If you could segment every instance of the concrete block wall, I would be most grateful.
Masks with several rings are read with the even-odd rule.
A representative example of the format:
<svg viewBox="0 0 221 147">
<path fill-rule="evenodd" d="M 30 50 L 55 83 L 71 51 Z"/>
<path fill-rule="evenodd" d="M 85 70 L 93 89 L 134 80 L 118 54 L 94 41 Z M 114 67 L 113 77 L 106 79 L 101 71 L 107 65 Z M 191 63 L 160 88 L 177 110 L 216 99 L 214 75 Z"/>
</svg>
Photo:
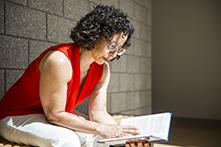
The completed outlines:
<svg viewBox="0 0 221 147">
<path fill-rule="evenodd" d="M 110 62 L 111 72 L 111 78 L 108 90 L 108 111 L 112 113 L 121 113 L 131 115 L 150 114 L 152 109 L 151 99 L 151 0 L 55 0 L 0 0 L 0 84 L 0 97 L 2 97 L 12 84 L 19 78 L 26 68 L 43 50 L 52 45 L 65 42 L 72 42 L 69 37 L 71 28 L 75 26 L 76 22 L 96 5 L 100 3 L 109 5 L 113 5 L 125 11 L 129 16 L 136 30 L 132 40 L 132 45 L 128 50 L 127 54 L 118 61 Z M 83 105 L 83 106 L 87 106 L 87 100 Z M 79 109 L 86 109 L 83 107 Z"/>
</svg>

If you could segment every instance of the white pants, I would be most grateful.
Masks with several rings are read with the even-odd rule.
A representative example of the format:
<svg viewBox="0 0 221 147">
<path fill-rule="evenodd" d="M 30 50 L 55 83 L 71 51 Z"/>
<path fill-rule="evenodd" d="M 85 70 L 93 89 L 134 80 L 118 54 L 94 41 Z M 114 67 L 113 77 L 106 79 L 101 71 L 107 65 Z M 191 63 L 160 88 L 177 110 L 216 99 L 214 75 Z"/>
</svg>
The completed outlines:
<svg viewBox="0 0 221 147">
<path fill-rule="evenodd" d="M 15 116 L 10 116 L 0 120 L 0 136 L 1 136 L 6 139 L 13 142 L 36 146 L 45 147 L 106 147 L 106 145 L 97 143 L 98 136 L 96 136 L 92 134 L 83 133 L 75 131 L 59 126 L 54 125 L 47 122 L 44 114 L 32 114 L 31 115 Z"/>
</svg>

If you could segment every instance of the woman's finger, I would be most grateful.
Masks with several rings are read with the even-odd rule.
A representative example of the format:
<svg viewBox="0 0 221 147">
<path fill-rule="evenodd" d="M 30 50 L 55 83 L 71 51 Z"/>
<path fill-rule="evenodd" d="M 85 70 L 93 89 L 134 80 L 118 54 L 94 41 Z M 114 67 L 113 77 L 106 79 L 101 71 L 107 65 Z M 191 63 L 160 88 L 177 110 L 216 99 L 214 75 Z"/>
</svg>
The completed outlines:
<svg viewBox="0 0 221 147">
<path fill-rule="evenodd" d="M 131 144 L 127 143 L 126 142 L 125 147 L 130 147 L 130 145 Z"/>
<path fill-rule="evenodd" d="M 123 127 L 122 125 L 123 129 L 137 129 L 138 131 L 138 128 L 134 126 L 129 126 L 123 125 Z"/>
<path fill-rule="evenodd" d="M 144 147 L 142 141 L 137 143 L 137 147 Z"/>
<path fill-rule="evenodd" d="M 131 139 L 133 140 L 129 140 L 126 142 L 125 146 L 126 147 L 126 146 L 126 144 L 129 144 L 127 147 L 151 147 L 151 146 L 150 142 L 146 139 Z"/>
<path fill-rule="evenodd" d="M 131 134 L 136 135 L 140 134 L 140 131 L 138 129 L 130 128 L 124 128 L 123 131 L 123 133 Z"/>
<path fill-rule="evenodd" d="M 117 136 L 118 137 L 128 137 L 132 135 L 126 133 L 122 133 Z"/>
<path fill-rule="evenodd" d="M 130 147 L 136 147 L 135 143 L 131 142 L 133 143 L 130 143 Z"/>
<path fill-rule="evenodd" d="M 145 143 L 144 146 L 145 147 L 150 147 L 150 144 L 149 143 Z"/>
<path fill-rule="evenodd" d="M 144 147 L 151 147 L 151 142 L 150 144 L 149 140 L 145 139 L 143 141 Z"/>
<path fill-rule="evenodd" d="M 126 133 L 136 135 L 140 134 L 140 132 L 138 128 L 134 126 L 122 126 L 123 132 Z"/>
</svg>

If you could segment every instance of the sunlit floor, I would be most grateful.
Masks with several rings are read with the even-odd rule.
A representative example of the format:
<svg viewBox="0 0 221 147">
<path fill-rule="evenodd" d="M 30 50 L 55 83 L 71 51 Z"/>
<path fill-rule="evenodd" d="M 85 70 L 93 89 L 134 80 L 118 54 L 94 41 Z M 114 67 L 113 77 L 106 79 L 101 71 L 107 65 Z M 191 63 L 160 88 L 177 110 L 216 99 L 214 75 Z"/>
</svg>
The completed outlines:
<svg viewBox="0 0 221 147">
<path fill-rule="evenodd" d="M 152 147 L 201 147 L 199 146 L 185 145 L 181 145 L 183 146 L 179 145 L 172 145 L 166 144 L 154 143 Z"/>
<path fill-rule="evenodd" d="M 171 145 L 163 144 L 155 143 L 154 142 L 153 147 L 182 147 L 184 146 Z"/>
<path fill-rule="evenodd" d="M 221 141 L 221 120 L 205 120 L 189 119 L 173 118 L 172 120 L 170 132 L 169 142 L 165 143 L 154 143 L 153 147 L 220 147 Z"/>
</svg>

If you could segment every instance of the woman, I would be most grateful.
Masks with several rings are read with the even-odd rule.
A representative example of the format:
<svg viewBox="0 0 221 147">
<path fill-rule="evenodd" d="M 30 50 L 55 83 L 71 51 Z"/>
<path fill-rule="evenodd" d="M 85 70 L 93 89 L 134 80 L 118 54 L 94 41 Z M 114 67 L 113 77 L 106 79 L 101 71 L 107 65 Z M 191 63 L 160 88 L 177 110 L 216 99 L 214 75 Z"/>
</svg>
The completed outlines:
<svg viewBox="0 0 221 147">
<path fill-rule="evenodd" d="M 46 50 L 35 60 L 30 64 L 20 79 L 7 91 L 0 104 L 0 135 L 10 141 L 44 147 L 54 146 L 55 147 L 68 147 L 93 146 L 95 135 L 107 137 L 113 137 L 131 134 L 134 135 L 139 133 L 135 127 L 118 125 L 106 110 L 106 97 L 107 87 L 110 76 L 110 71 L 108 62 L 123 55 L 130 44 L 130 39 L 134 30 L 127 17 L 122 11 L 113 7 L 98 5 L 95 9 L 82 18 L 72 30 L 70 35 L 75 43 L 66 43 L 51 47 Z M 87 98 L 89 98 L 89 121 L 73 112 L 76 106 Z"/>
</svg>

